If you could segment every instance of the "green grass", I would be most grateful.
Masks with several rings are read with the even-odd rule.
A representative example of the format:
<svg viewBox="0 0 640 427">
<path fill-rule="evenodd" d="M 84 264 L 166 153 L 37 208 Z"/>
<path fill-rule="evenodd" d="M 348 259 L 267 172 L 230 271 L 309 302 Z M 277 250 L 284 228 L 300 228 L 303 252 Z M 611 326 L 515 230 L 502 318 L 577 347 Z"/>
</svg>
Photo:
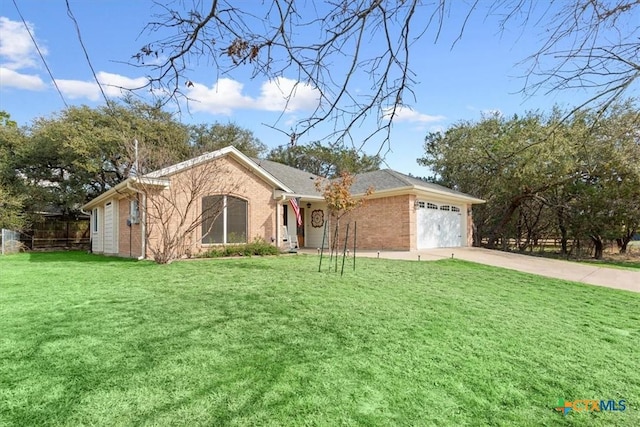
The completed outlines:
<svg viewBox="0 0 640 427">
<path fill-rule="evenodd" d="M 553 246 L 550 250 L 530 252 L 513 252 L 525 255 L 563 260 L 593 265 L 597 265 L 603 267 L 630 270 L 640 270 L 640 252 L 637 247 L 632 247 L 631 244 L 636 242 L 630 242 L 628 249 L 627 254 L 617 254 L 606 253 L 603 259 L 598 260 L 591 258 L 582 258 L 568 257 L 559 253 L 559 248 Z"/>
<path fill-rule="evenodd" d="M 640 270 L 640 260 L 636 260 L 624 259 L 620 260 L 610 259 L 603 260 L 581 260 L 578 262 L 591 265 L 597 265 L 602 267 L 623 269 L 628 270 Z"/>
<path fill-rule="evenodd" d="M 0 425 L 214 425 L 368 425 L 501 426 L 578 425 L 625 426 L 640 425 L 640 294 L 560 281 L 454 260 L 419 262 L 360 259 L 357 271 L 346 270 L 344 275 L 317 271 L 317 256 L 293 256 L 177 262 L 167 266 L 77 253 L 23 254 L 0 257 Z M 627 399 L 626 412 L 570 413 L 564 417 L 552 409 L 559 399 Z"/>
</svg>

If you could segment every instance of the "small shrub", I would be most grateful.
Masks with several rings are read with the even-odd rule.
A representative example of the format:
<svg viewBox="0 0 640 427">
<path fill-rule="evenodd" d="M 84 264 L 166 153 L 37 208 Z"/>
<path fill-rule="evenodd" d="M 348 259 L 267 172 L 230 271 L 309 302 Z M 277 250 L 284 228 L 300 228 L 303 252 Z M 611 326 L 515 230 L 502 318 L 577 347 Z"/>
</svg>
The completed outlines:
<svg viewBox="0 0 640 427">
<path fill-rule="evenodd" d="M 234 244 L 212 248 L 198 255 L 198 257 L 203 258 L 233 257 L 234 256 L 254 256 L 279 255 L 279 249 L 271 244 L 267 243 L 264 239 L 257 237 L 251 243 L 241 244 Z"/>
</svg>

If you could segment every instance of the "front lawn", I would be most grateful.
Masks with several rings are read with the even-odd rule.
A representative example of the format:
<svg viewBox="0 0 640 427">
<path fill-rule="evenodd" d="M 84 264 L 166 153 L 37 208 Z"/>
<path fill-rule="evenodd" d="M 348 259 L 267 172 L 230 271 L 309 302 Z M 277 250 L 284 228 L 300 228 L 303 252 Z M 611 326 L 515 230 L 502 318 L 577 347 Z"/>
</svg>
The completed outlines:
<svg viewBox="0 0 640 427">
<path fill-rule="evenodd" d="M 356 273 L 347 268 L 343 278 L 333 273 L 317 273 L 317 256 L 291 256 L 177 262 L 167 266 L 77 253 L 23 254 L 0 257 L 0 425 L 249 425 L 378 425 L 491 426 L 586 425 L 640 425 L 640 294 L 565 282 L 456 260 L 421 262 L 359 259 Z M 626 412 L 571 413 L 564 416 L 553 410 L 559 399 L 626 400 Z"/>
</svg>

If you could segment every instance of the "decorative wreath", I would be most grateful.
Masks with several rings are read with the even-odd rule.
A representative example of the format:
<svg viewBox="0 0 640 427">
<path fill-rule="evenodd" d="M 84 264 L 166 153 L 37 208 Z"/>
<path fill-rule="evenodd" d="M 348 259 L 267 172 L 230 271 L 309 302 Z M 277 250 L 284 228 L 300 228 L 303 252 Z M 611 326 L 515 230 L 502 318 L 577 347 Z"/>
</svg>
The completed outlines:
<svg viewBox="0 0 640 427">
<path fill-rule="evenodd" d="M 324 224 L 324 212 L 321 210 L 313 210 L 311 216 L 311 222 L 313 227 L 316 228 L 322 227 Z"/>
</svg>

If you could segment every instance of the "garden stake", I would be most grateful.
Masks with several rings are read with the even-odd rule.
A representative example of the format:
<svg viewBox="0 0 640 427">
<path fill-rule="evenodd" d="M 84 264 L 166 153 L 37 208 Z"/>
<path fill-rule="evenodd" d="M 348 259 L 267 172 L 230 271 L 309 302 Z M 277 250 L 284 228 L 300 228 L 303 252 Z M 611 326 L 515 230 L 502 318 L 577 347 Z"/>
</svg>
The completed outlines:
<svg viewBox="0 0 640 427">
<path fill-rule="evenodd" d="M 323 252 L 325 241 L 327 229 L 327 221 L 325 221 L 324 225 L 323 234 L 322 245 L 320 249 L 320 257 L 318 273 L 319 272 L 321 271 L 321 266 L 322 262 Z"/>
<path fill-rule="evenodd" d="M 349 222 L 347 225 L 345 237 L 345 242 L 343 252 L 343 256 L 341 270 L 341 278 L 342 276 L 344 271 L 344 267 L 346 255 L 348 241 L 349 229 L 349 224 L 350 226 Z"/>
<path fill-rule="evenodd" d="M 356 262 L 356 247 L 357 229 L 357 223 L 358 222 L 354 221 L 354 237 L 353 256 L 353 269 L 355 272 Z"/>
</svg>

